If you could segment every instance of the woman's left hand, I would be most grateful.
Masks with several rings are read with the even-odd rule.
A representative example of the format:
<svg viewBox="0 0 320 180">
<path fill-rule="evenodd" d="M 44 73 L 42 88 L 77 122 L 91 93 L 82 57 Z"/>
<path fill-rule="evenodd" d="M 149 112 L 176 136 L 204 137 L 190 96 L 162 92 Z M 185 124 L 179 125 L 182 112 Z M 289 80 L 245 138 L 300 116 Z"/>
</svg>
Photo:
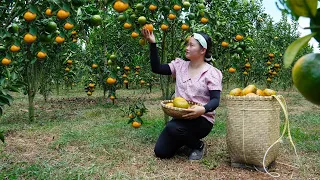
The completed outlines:
<svg viewBox="0 0 320 180">
<path fill-rule="evenodd" d="M 185 109 L 191 113 L 188 113 L 188 114 L 181 116 L 185 119 L 195 119 L 204 114 L 205 112 L 205 108 L 203 106 L 199 106 L 195 105 L 193 106 L 189 109 Z"/>
</svg>

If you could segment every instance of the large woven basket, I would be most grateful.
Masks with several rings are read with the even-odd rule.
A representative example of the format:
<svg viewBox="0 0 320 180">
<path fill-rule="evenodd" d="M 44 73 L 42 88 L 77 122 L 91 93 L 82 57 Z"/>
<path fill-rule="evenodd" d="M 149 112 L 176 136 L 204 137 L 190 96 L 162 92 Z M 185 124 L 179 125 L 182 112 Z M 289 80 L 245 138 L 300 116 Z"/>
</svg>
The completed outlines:
<svg viewBox="0 0 320 180">
<path fill-rule="evenodd" d="M 278 102 L 275 97 L 269 96 L 232 96 L 226 95 L 227 115 L 227 145 L 229 153 L 231 159 L 231 163 L 239 164 L 252 165 L 258 167 L 268 166 L 277 158 L 279 150 L 279 143 L 274 145 L 268 152 L 264 160 L 264 156 L 270 146 L 280 138 L 280 107 Z"/>
<path fill-rule="evenodd" d="M 182 116 L 191 112 L 187 111 L 186 110 L 186 109 L 174 107 L 168 106 L 165 104 L 169 103 L 173 103 L 173 100 L 163 100 L 165 101 L 161 101 L 161 105 L 162 109 L 164 112 L 166 114 L 174 118 L 179 119 L 183 119 Z M 190 101 L 186 101 L 191 105 L 195 105 L 202 106 L 201 104 Z"/>
</svg>

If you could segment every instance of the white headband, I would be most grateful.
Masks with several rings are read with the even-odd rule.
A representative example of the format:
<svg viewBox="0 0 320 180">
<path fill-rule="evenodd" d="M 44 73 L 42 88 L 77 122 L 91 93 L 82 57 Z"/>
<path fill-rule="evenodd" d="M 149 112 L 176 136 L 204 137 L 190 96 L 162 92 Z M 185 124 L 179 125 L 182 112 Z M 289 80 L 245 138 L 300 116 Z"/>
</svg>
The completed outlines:
<svg viewBox="0 0 320 180">
<path fill-rule="evenodd" d="M 197 33 L 193 33 L 193 37 L 199 42 L 202 47 L 207 49 L 207 43 L 205 39 L 201 34 Z"/>
</svg>

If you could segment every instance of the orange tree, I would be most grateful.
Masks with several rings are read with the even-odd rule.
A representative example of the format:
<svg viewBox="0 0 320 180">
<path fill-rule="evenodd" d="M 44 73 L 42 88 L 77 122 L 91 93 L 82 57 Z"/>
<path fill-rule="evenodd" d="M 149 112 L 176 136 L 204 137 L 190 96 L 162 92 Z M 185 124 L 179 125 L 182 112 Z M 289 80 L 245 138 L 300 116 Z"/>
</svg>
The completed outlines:
<svg viewBox="0 0 320 180">
<path fill-rule="evenodd" d="M 299 19 L 300 16 L 310 18 L 310 27 L 306 27 L 311 29 L 311 34 L 305 36 L 298 39 L 288 46 L 285 52 L 284 57 L 284 61 L 285 67 L 289 68 L 300 50 L 307 45 L 311 38 L 314 37 L 320 43 L 320 8 L 317 9 L 319 0 L 300 1 L 294 0 L 279 0 L 283 7 L 282 11 L 286 13 L 291 14 L 294 19 Z M 299 91 L 306 99 L 315 104 L 320 105 L 320 96 L 317 89 L 320 87 L 320 75 L 319 71 L 320 65 L 320 55 L 315 53 L 310 53 L 300 58 L 294 65 L 292 69 L 292 78 L 295 85 Z"/>
<path fill-rule="evenodd" d="M 41 78 L 44 74 L 44 67 L 47 61 L 54 61 L 50 57 L 49 50 L 70 41 L 72 43 L 72 39 L 68 38 L 72 35 L 72 29 L 82 28 L 83 20 L 91 21 L 92 15 L 84 14 L 79 13 L 81 8 L 89 8 L 81 1 L 6 1 L 2 3 L 2 10 L 1 17 L 3 24 L 0 28 L 1 41 L 6 51 L 5 53 L 1 54 L 1 59 L 11 59 L 11 66 L 15 68 L 20 75 L 22 81 L 26 83 L 24 90 L 28 96 L 29 104 L 29 120 L 34 121 L 34 97 L 40 86 Z"/>
</svg>

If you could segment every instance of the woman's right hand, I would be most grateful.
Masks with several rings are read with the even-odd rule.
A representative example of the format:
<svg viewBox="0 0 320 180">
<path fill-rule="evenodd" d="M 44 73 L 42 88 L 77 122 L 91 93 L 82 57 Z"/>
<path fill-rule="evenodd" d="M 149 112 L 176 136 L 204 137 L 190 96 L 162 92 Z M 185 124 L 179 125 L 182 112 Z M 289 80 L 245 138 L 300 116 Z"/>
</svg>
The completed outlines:
<svg viewBox="0 0 320 180">
<path fill-rule="evenodd" d="M 156 42 L 155 37 L 153 33 L 154 32 L 151 32 L 147 29 L 143 28 L 145 29 L 142 29 L 142 34 L 145 39 L 150 43 L 155 43 Z"/>
</svg>

